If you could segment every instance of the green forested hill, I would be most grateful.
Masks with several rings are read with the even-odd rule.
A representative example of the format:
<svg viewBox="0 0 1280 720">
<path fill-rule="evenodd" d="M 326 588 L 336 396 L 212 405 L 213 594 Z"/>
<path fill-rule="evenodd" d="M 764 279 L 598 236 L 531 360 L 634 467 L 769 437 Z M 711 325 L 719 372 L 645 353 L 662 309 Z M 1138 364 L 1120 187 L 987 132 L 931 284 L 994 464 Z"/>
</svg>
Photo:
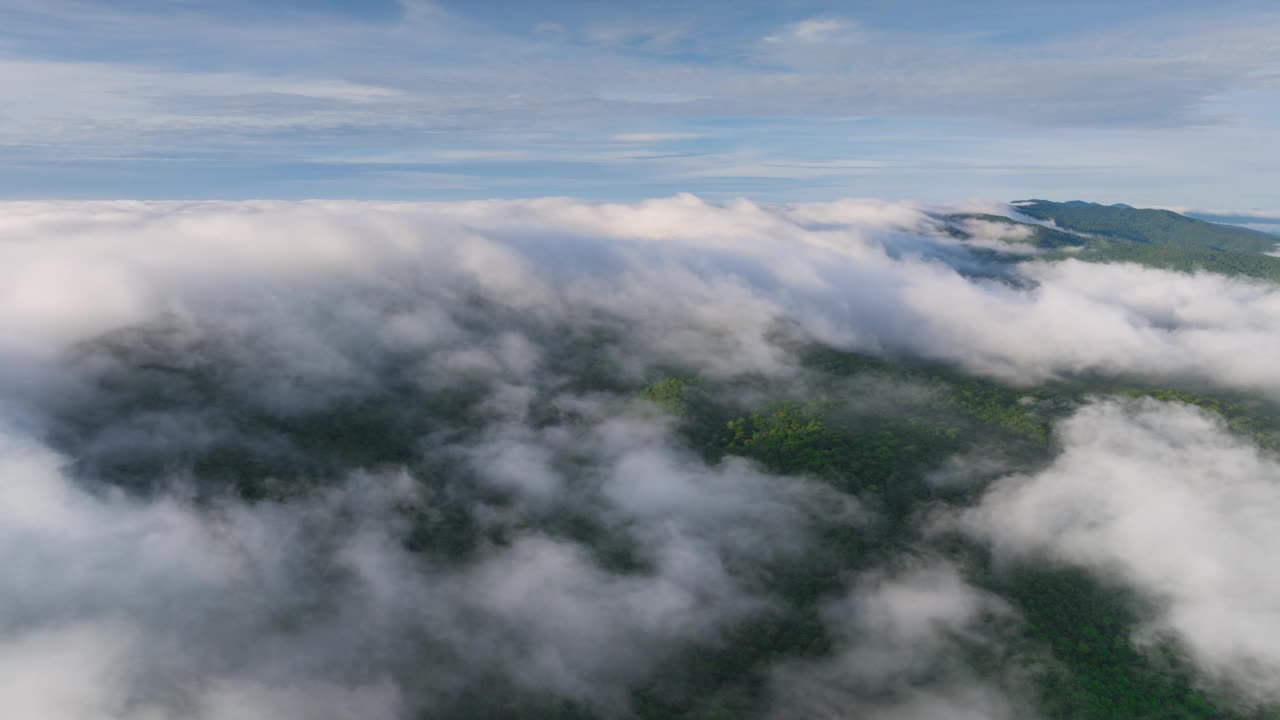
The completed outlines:
<svg viewBox="0 0 1280 720">
<path fill-rule="evenodd" d="M 1110 239 L 1170 247 L 1213 250 L 1221 252 L 1266 252 L 1275 248 L 1275 238 L 1257 231 L 1197 220 L 1168 210 L 1138 209 L 1125 206 L 1107 206 L 1076 201 L 1063 203 L 1040 200 L 1015 202 L 1019 212 L 1041 220 L 1050 220 L 1060 226 L 1079 232 L 1102 236 Z"/>
<path fill-rule="evenodd" d="M 1276 248 L 1276 237 L 1259 231 L 1207 222 L 1166 210 L 1137 209 L 1126 206 L 1108 206 L 1077 201 L 1061 203 L 1044 200 L 1017 201 L 1014 205 L 1019 212 L 1039 220 L 1050 221 L 1059 227 L 1089 236 L 1080 258 L 1085 260 L 1134 262 L 1155 267 L 1186 271 L 1203 270 L 1232 275 L 1240 275 L 1280 281 L 1280 259 L 1266 254 Z"/>
</svg>

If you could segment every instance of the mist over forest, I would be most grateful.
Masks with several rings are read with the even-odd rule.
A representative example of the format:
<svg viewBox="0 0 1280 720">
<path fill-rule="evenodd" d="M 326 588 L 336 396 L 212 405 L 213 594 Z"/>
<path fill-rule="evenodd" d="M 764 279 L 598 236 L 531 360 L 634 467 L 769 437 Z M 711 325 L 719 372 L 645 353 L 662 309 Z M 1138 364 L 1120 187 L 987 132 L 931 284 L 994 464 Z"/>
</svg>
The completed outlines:
<svg viewBox="0 0 1280 720">
<path fill-rule="evenodd" d="M 941 205 L 871 199 L 784 205 L 678 196 L 623 204 L 568 199 L 456 202 L 6 202 L 0 205 L 0 661 L 0 698 L 9 716 L 47 720 L 293 720 L 719 718 L 799 719 L 1280 718 L 1280 577 L 1268 571 L 1280 548 L 1280 268 L 1275 236 L 1162 211 L 1042 200 Z"/>
</svg>

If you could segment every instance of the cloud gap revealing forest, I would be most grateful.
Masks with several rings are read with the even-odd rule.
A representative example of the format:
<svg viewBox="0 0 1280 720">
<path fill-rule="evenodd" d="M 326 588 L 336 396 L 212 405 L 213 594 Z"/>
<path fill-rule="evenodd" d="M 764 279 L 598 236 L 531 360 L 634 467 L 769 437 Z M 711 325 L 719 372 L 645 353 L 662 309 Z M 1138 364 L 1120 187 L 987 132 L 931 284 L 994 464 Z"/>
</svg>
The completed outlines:
<svg viewBox="0 0 1280 720">
<path fill-rule="evenodd" d="M 6 202 L 0 227 L 0 500 L 0 698 L 27 718 L 284 719 L 937 718 L 1280 718 L 1280 577 L 1268 571 L 1280 549 L 1280 237 L 1167 211 L 1041 200 L 945 206 L 869 200 L 775 206 L 680 196 L 622 205 L 563 199 L 442 203 L 282 202 Z"/>
</svg>

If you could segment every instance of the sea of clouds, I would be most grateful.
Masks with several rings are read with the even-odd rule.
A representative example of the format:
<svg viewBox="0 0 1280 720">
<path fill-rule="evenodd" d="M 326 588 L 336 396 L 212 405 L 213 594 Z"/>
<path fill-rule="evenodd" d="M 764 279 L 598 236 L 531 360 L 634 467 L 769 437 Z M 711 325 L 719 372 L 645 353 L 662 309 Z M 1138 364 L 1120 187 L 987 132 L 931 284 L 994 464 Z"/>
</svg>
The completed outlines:
<svg viewBox="0 0 1280 720">
<path fill-rule="evenodd" d="M 874 512 L 812 478 L 778 478 L 741 459 L 712 464 L 683 445 L 661 411 L 617 392 L 670 370 L 721 380 L 799 377 L 794 344 L 814 341 L 857 352 L 939 361 L 1019 386 L 1080 374 L 1186 382 L 1280 400 L 1280 285 L 1208 274 L 1035 258 L 1005 229 L 970 223 L 968 242 L 944 233 L 937 207 L 869 200 L 778 206 L 683 197 L 610 205 L 566 199 L 453 203 L 257 202 L 37 202 L 0 204 L 0 573 L 0 696 L 14 716 L 62 719 L 402 718 L 444 707 L 480 685 L 583 701 L 606 715 L 626 715 L 629 691 L 682 649 L 713 645 L 726 629 L 780 604 L 769 571 L 822 549 L 818 526 L 874 524 Z M 1200 411 L 1173 403 L 1096 401 L 1058 427 L 1059 457 L 1038 473 L 1004 476 L 973 506 L 939 519 L 1006 555 L 1077 565 L 1132 588 L 1159 608 L 1142 633 L 1183 642 L 1206 681 L 1255 701 L 1280 700 L 1280 586 L 1261 571 L 1280 548 L 1280 462 Z M 1032 713 L 1016 677 L 982 678 L 948 660 L 954 645 L 996 642 L 979 629 L 1017 622 L 1016 613 L 928 553 L 852 580 L 823 607 L 836 651 L 823 661 L 782 663 L 772 672 L 774 717 L 1014 718 Z M 286 467 L 311 490 L 252 502 L 210 484 L 194 459 L 234 452 L 266 461 L 260 481 Z M 299 443 L 288 423 L 373 408 L 375 443 L 393 444 L 404 462 L 363 461 L 363 448 Z M 468 541 L 412 552 L 413 517 Z M 600 552 L 600 536 L 619 546 L 625 572 Z M 441 410 L 461 387 L 468 398 L 454 415 Z M 556 530 L 566 517 L 586 530 Z"/>
</svg>

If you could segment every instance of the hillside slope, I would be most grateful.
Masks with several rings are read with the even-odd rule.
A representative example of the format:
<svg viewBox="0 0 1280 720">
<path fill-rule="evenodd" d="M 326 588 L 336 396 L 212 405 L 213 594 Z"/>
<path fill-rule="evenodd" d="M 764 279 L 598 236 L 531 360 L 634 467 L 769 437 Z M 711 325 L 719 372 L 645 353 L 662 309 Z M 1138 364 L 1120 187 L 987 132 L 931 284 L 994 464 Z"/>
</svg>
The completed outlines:
<svg viewBox="0 0 1280 720">
<path fill-rule="evenodd" d="M 1137 209 L 1122 205 L 1107 206 L 1079 201 L 1055 202 L 1044 200 L 1024 200 L 1012 204 L 1019 213 L 1089 237 L 1084 251 L 1078 255 L 1081 259 L 1106 262 L 1117 261 L 1134 262 L 1154 267 L 1186 271 L 1203 270 L 1232 275 L 1240 275 L 1280 281 L 1280 258 L 1269 255 L 1276 248 L 1276 238 L 1266 233 L 1199 220 L 1167 210 Z"/>
</svg>

